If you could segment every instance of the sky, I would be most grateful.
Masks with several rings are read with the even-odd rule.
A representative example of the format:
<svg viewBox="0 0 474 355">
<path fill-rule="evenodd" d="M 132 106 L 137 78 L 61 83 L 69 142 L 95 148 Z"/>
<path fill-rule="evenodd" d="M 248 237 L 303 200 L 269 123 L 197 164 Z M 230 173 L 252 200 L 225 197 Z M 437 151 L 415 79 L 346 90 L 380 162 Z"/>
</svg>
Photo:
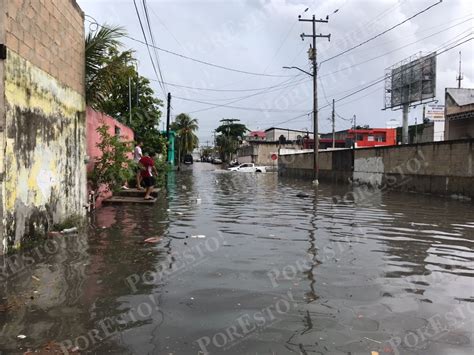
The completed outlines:
<svg viewBox="0 0 474 355">
<path fill-rule="evenodd" d="M 412 56 L 447 49 L 473 37 L 473 8 L 471 0 L 330 0 L 323 1 L 280 0 L 145 0 L 156 47 L 228 69 L 207 65 L 159 50 L 157 54 L 162 77 L 167 84 L 162 88 L 154 71 L 146 45 L 129 39 L 123 39 L 124 49 L 134 49 L 140 74 L 150 79 L 157 97 L 164 100 L 167 92 L 172 94 L 172 118 L 183 111 L 198 119 L 200 144 L 205 145 L 213 141 L 213 132 L 224 118 L 240 119 L 250 130 L 264 130 L 271 127 L 312 130 L 312 77 L 295 69 L 284 69 L 283 66 L 295 66 L 307 71 L 312 71 L 307 53 L 311 39 L 301 40 L 300 33 L 312 34 L 311 23 L 298 21 L 298 15 L 308 19 L 314 14 L 319 19 L 329 15 L 328 23 L 318 23 L 316 33 L 331 34 L 331 42 L 324 38 L 317 38 L 319 132 L 326 133 L 332 131 L 331 112 L 331 100 L 336 99 L 336 130 L 350 129 L 352 116 L 356 116 L 357 124 L 384 128 L 389 120 L 402 122 L 402 110 L 384 110 L 384 81 L 345 98 L 344 97 L 384 77 L 386 69 Z M 94 23 L 124 26 L 131 38 L 143 41 L 143 36 L 133 0 L 76 0 L 86 15 L 86 32 L 98 29 Z M 474 87 L 474 39 L 437 56 L 436 100 L 443 105 L 445 87 L 457 87 L 459 51 L 462 52 L 463 87 Z M 409 123 L 421 122 L 422 107 L 410 108 Z M 384 34 L 380 34 L 433 4 L 437 5 Z M 144 22 L 143 0 L 135 0 Z"/>
</svg>

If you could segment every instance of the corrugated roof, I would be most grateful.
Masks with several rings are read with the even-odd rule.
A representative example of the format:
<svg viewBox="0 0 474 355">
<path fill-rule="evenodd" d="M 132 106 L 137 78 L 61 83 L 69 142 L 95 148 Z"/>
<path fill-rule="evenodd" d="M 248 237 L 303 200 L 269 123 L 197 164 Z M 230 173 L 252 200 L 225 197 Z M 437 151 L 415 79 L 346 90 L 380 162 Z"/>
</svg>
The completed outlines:
<svg viewBox="0 0 474 355">
<path fill-rule="evenodd" d="M 474 104 L 474 89 L 464 88 L 447 88 L 446 91 L 453 99 L 459 106 L 463 106 L 467 105 Z"/>
</svg>

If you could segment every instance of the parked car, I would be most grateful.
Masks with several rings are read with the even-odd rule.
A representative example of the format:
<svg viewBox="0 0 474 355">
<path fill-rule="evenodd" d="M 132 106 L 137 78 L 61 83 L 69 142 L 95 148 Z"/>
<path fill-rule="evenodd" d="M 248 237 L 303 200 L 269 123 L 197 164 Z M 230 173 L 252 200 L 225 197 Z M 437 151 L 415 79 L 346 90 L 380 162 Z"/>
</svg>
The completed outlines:
<svg viewBox="0 0 474 355">
<path fill-rule="evenodd" d="M 256 173 L 264 172 L 262 173 L 266 172 L 266 168 L 263 166 L 258 166 L 252 163 L 244 163 L 246 164 L 242 164 L 236 167 L 228 168 L 229 171 L 248 172 L 258 172 Z"/>
<path fill-rule="evenodd" d="M 189 165 L 193 164 L 193 156 L 189 154 L 188 154 L 184 156 L 184 164 Z"/>
<path fill-rule="evenodd" d="M 215 164 L 221 164 L 223 163 L 221 159 L 219 158 L 212 158 L 212 163 Z"/>
</svg>

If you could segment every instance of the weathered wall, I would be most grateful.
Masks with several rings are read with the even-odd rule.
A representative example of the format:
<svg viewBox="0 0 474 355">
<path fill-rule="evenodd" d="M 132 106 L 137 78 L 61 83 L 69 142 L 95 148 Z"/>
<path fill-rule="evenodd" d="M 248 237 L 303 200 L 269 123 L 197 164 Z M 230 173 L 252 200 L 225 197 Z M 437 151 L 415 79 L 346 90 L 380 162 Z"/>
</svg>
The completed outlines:
<svg viewBox="0 0 474 355">
<path fill-rule="evenodd" d="M 0 59 L 0 217 L 0 240 L 0 255 L 2 252 L 2 243 L 4 239 L 4 225 L 3 221 L 4 209 L 4 186 L 5 188 L 4 180 L 5 176 L 4 174 L 5 168 L 4 164 L 5 130 L 5 124 L 4 79 L 4 60 Z M 0 44 L 5 44 L 5 27 L 6 15 L 5 11 L 0 10 Z M 0 0 L 0 9 L 6 9 L 6 0 Z"/>
<path fill-rule="evenodd" d="M 87 106 L 87 112 L 86 116 L 87 128 L 86 132 L 87 146 L 86 150 L 88 158 L 87 171 L 89 172 L 93 170 L 96 159 L 101 157 L 102 153 L 97 145 L 101 140 L 99 133 L 97 132 L 97 128 L 104 124 L 108 125 L 109 129 L 108 130 L 109 134 L 114 135 L 117 133 L 116 129 L 118 128 L 123 141 L 133 142 L 134 138 L 134 133 L 132 129 L 109 116 L 100 112 L 98 112 Z M 100 195 L 95 202 L 95 207 L 98 208 L 102 206 L 103 200 L 112 196 L 112 192 L 107 189 L 106 186 L 100 187 Z M 129 158 L 133 159 L 133 153 L 129 153 Z M 88 187 L 88 194 L 92 190 Z"/>
<path fill-rule="evenodd" d="M 319 151 L 319 178 L 321 181 L 340 182 L 345 182 L 352 178 L 353 150 L 349 149 L 341 149 L 343 150 L 325 151 Z M 309 179 L 313 178 L 313 152 L 306 152 L 301 154 L 296 154 L 280 155 L 278 161 L 279 175 L 283 176 L 294 177 Z"/>
<path fill-rule="evenodd" d="M 4 62 L 5 131 L 4 151 L 5 183 L 3 189 L 3 223 L 5 227 L 2 250 L 47 231 L 52 225 L 73 214 L 84 214 L 86 201 L 85 150 L 84 55 L 84 35 L 82 13 L 73 0 L 55 1 L 24 0 L 20 1 L 6 1 L 5 38 L 8 49 L 7 58 Z"/>
<path fill-rule="evenodd" d="M 272 154 L 278 154 L 279 148 L 286 149 L 299 149 L 300 147 L 294 144 L 283 144 L 281 145 L 277 142 L 269 142 L 261 141 L 259 142 L 250 142 L 249 145 L 243 146 L 238 149 L 237 154 L 237 158 L 240 163 L 254 163 L 258 165 L 271 166 L 277 163 L 271 159 Z"/>
<path fill-rule="evenodd" d="M 93 168 L 95 159 L 100 158 L 101 156 L 101 152 L 97 146 L 100 141 L 100 136 L 97 130 L 103 123 L 109 126 L 108 134 L 115 135 L 117 127 L 120 131 L 120 135 L 124 141 L 133 142 L 134 138 L 134 133 L 132 129 L 109 116 L 100 112 L 98 112 L 89 107 L 87 107 L 86 119 L 87 125 L 86 135 L 87 145 L 86 153 L 88 157 L 87 171 L 91 171 Z M 133 158 L 132 152 L 128 158 Z"/>
<path fill-rule="evenodd" d="M 430 193 L 440 195 L 460 195 L 474 199 L 474 169 L 473 165 L 474 155 L 474 139 L 469 140 L 449 141 L 388 147 L 383 147 L 372 149 L 359 149 L 355 151 L 354 164 L 354 182 L 368 184 L 379 187 L 384 186 L 397 190 Z"/>
<path fill-rule="evenodd" d="M 332 151 L 320 151 L 320 181 L 345 182 L 352 181 L 357 184 L 365 184 L 384 189 L 388 188 L 396 190 L 429 193 L 440 195 L 457 195 L 474 199 L 474 139 L 449 141 L 371 148 L 358 149 L 354 150 L 348 149 Z M 310 151 L 306 153 L 279 156 L 279 175 L 303 178 L 312 178 L 312 164 L 313 155 Z M 351 166 L 353 153 L 353 167 Z"/>
</svg>

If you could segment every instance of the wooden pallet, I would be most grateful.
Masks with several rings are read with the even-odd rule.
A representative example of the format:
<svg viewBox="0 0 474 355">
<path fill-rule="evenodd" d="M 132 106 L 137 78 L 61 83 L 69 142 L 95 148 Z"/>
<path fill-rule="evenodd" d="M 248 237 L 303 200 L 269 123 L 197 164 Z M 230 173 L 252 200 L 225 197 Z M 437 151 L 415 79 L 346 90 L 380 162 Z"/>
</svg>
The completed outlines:
<svg viewBox="0 0 474 355">
<path fill-rule="evenodd" d="M 123 204 L 137 204 L 152 205 L 156 203 L 157 199 L 155 198 L 152 200 L 145 200 L 143 197 L 144 193 L 143 192 L 141 197 L 125 196 L 113 196 L 107 199 L 106 199 L 102 202 L 104 205 Z"/>
<path fill-rule="evenodd" d="M 139 190 L 135 188 L 131 188 L 127 190 L 121 190 L 117 192 L 114 193 L 114 196 L 127 197 L 141 197 L 143 198 L 145 194 L 145 190 Z M 160 190 L 161 189 L 154 189 L 154 191 L 150 194 L 154 197 L 157 197 Z"/>
</svg>

